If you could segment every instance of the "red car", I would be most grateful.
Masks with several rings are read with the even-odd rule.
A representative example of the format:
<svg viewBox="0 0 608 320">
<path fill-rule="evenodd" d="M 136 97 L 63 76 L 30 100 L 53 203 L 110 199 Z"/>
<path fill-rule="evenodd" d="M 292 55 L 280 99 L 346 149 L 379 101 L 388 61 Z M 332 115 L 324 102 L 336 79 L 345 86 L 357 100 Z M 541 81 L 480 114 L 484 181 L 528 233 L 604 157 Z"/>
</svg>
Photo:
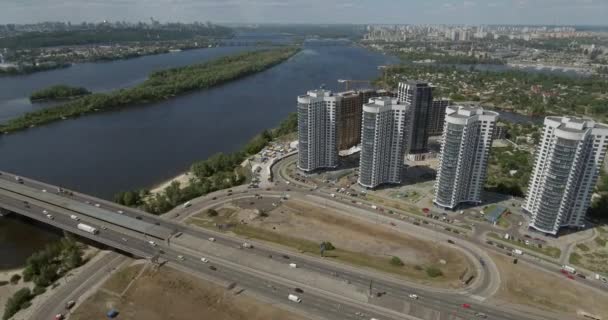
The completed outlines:
<svg viewBox="0 0 608 320">
<path fill-rule="evenodd" d="M 465 304 L 462 304 L 462 308 L 469 309 L 471 308 L 471 305 L 467 303 L 463 303 Z"/>
<path fill-rule="evenodd" d="M 421 210 L 425 213 L 427 213 L 431 210 L 428 208 L 424 208 Z"/>
</svg>

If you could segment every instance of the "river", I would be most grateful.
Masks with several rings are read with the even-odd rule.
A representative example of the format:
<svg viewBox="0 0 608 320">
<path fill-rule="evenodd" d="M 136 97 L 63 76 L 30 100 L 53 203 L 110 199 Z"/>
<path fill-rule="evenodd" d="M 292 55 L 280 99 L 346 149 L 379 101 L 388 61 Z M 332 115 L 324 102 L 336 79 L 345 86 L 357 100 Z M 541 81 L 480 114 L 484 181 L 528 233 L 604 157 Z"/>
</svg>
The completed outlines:
<svg viewBox="0 0 608 320">
<path fill-rule="evenodd" d="M 325 46 L 316 41 L 304 45 L 304 49 L 286 62 L 264 72 L 214 88 L 154 104 L 62 121 L 0 137 L 0 169 L 109 199 L 118 191 L 152 186 L 185 170 L 191 163 L 219 152 L 231 152 L 239 149 L 254 135 L 266 128 L 275 126 L 291 112 L 295 111 L 296 96 L 323 85 L 332 90 L 343 90 L 337 79 L 372 79 L 379 75 L 378 66 L 398 62 L 395 58 L 348 44 Z M 0 117 L 7 119 L 39 107 L 30 105 L 26 97 L 34 90 L 60 83 L 84 86 L 95 91 L 104 91 L 129 86 L 143 81 L 147 74 L 155 70 L 184 65 L 254 48 L 250 47 L 222 47 L 151 56 L 121 61 L 81 64 L 68 68 L 23 76 L 0 79 Z M 21 240 L 13 237 L 3 242 L 0 266 L 9 264 L 4 258 L 23 251 Z M 28 225 L 21 231 L 18 223 L 11 227 L 15 234 L 28 234 Z"/>
</svg>

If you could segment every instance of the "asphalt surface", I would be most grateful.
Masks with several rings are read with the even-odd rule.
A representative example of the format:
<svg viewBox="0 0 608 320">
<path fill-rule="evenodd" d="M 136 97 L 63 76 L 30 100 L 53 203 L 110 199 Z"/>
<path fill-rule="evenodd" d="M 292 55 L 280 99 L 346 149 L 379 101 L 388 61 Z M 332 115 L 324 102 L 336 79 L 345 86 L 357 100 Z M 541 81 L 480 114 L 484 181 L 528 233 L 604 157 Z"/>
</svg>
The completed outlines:
<svg viewBox="0 0 608 320">
<path fill-rule="evenodd" d="M 290 280 L 280 279 L 267 280 L 273 276 L 252 270 L 243 273 L 244 266 L 229 266 L 230 262 L 226 261 L 215 270 L 211 270 L 196 257 L 185 252 L 168 247 L 160 240 L 155 248 L 139 235 L 128 232 L 119 227 L 111 226 L 105 230 L 101 227 L 107 225 L 86 216 L 85 212 L 78 212 L 83 222 L 99 228 L 101 232 L 95 236 L 76 229 L 77 222 L 69 218 L 75 211 L 66 208 L 65 203 L 74 201 L 98 203 L 102 209 L 120 211 L 129 216 L 140 216 L 144 219 L 159 223 L 176 231 L 187 233 L 200 238 L 207 238 L 213 235 L 217 240 L 218 244 L 232 246 L 242 244 L 238 240 L 213 233 L 197 230 L 109 202 L 76 193 L 70 196 L 61 193 L 61 201 L 52 203 L 38 201 L 37 193 L 42 193 L 42 188 L 48 192 L 58 192 L 51 186 L 26 179 L 24 184 L 37 190 L 23 193 L 24 188 L 16 183 L 13 177 L 3 173 L 0 177 L 4 182 L 11 181 L 11 188 L 0 188 L 0 202 L 5 208 L 75 233 L 141 257 L 151 257 L 159 254 L 159 249 L 163 250 L 162 258 L 193 270 L 231 281 L 236 281 L 245 288 L 284 301 L 294 285 L 284 285 Z M 445 314 L 459 313 L 466 317 L 473 317 L 475 313 L 481 311 L 488 315 L 490 319 L 540 319 L 542 318 L 510 314 L 475 302 L 465 296 L 456 294 L 441 294 L 415 288 L 407 288 L 400 284 L 387 281 L 383 279 L 374 279 L 374 289 L 387 291 L 387 295 L 403 298 L 412 293 L 418 294 L 421 298 L 413 303 L 441 311 Z M 331 319 L 350 319 L 353 315 L 357 319 L 361 318 L 357 313 L 373 316 L 370 312 L 371 305 L 350 301 L 340 297 L 328 298 L 332 293 L 322 292 L 315 295 L 315 288 L 306 288 L 302 303 L 297 306 L 307 312 L 327 316 Z M 299 267 L 317 271 L 323 274 L 337 274 L 341 277 L 364 287 L 369 286 L 370 276 L 348 270 L 311 261 L 297 257 L 290 257 Z M 269 254 L 282 255 L 274 251 L 257 247 L 253 251 L 265 256 Z M 391 318 L 390 311 L 382 309 L 374 316 L 379 319 Z M 41 212 L 46 209 L 55 217 L 52 221 Z M 461 309 L 463 303 L 473 304 L 473 309 Z M 22 194 L 14 193 L 13 189 L 21 190 Z M 177 259 L 178 254 L 184 256 L 184 260 Z M 307 285 L 295 283 L 302 289 Z M 25 207 L 23 201 L 28 201 L 29 208 Z M 397 318 L 406 317 L 402 315 Z"/>
</svg>

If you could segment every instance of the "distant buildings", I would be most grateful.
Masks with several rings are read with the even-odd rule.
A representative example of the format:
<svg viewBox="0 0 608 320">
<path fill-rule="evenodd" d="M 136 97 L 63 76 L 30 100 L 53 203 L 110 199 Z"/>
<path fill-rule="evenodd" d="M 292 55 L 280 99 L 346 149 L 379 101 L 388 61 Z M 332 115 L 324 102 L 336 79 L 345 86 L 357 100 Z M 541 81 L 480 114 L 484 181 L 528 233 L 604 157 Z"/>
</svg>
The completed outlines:
<svg viewBox="0 0 608 320">
<path fill-rule="evenodd" d="M 541 232 L 556 235 L 560 227 L 579 227 L 584 225 L 585 214 L 591 202 L 591 197 L 605 156 L 608 143 L 608 125 L 597 123 L 591 120 L 568 117 L 546 117 L 544 123 L 544 128 L 542 140 L 537 149 L 534 170 L 523 209 L 531 214 L 532 219 L 529 226 Z"/>
<path fill-rule="evenodd" d="M 342 97 L 332 95 L 331 91 L 319 89 L 310 91 L 306 95 L 298 96 L 297 100 L 299 148 L 298 159 L 298 168 L 303 171 L 308 172 L 323 168 L 335 168 L 338 164 L 337 131 L 337 106 Z"/>
<path fill-rule="evenodd" d="M 359 184 L 367 188 L 375 188 L 380 185 L 388 183 L 400 183 L 402 171 L 410 133 L 412 115 L 410 106 L 400 104 L 399 100 L 388 97 L 378 97 L 363 106 L 362 138 L 360 160 Z"/>
<path fill-rule="evenodd" d="M 434 99 L 432 103 L 431 107 L 429 111 L 429 119 L 427 128 L 427 132 L 428 136 L 441 135 L 443 131 L 444 123 L 445 119 L 446 109 L 451 103 L 451 100 L 447 99 Z"/>
<path fill-rule="evenodd" d="M 431 109 L 433 97 L 433 87 L 428 85 L 426 82 L 412 81 L 399 83 L 398 92 L 398 100 L 411 107 L 413 114 L 412 134 L 409 153 L 423 153 L 427 151 L 428 147 L 428 133 L 427 129 L 429 120 L 429 110 Z"/>
<path fill-rule="evenodd" d="M 494 128 L 498 117 L 498 113 L 484 110 L 480 107 L 451 106 L 447 108 L 438 169 L 435 189 L 434 204 L 440 207 L 448 209 L 454 209 L 461 203 L 481 203 L 481 192 L 485 183 L 488 159 L 491 147 Z"/>
</svg>

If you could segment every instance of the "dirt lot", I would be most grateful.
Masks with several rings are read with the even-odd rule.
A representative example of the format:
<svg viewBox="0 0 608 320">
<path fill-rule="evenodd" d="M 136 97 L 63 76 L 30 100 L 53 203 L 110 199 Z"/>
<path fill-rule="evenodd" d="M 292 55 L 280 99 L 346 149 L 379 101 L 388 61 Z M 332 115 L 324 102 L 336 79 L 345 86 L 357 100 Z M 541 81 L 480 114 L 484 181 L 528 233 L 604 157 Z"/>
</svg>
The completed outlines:
<svg viewBox="0 0 608 320">
<path fill-rule="evenodd" d="M 265 320 L 269 319 L 282 320 L 302 320 L 306 319 L 265 303 L 260 302 L 243 294 L 235 296 L 223 288 L 211 283 L 166 267 L 156 271 L 148 268 L 140 275 L 128 289 L 122 297 L 119 292 L 109 290 L 114 289 L 121 291 L 127 286 L 116 286 L 117 283 L 139 273 L 139 266 L 131 266 L 120 272 L 111 279 L 96 293 L 79 306 L 69 319 L 78 320 L 105 319 L 105 314 L 109 309 L 114 308 L 120 312 L 119 318 L 125 320 L 166 320 L 170 319 L 177 320 L 203 319 L 224 320 Z"/>
<path fill-rule="evenodd" d="M 467 270 L 473 270 L 468 260 L 457 251 L 451 250 L 441 244 L 422 240 L 393 231 L 388 226 L 365 223 L 345 216 L 328 209 L 295 200 L 289 200 L 275 208 L 264 203 L 265 199 L 252 201 L 240 202 L 218 209 L 219 215 L 213 218 L 204 213 L 197 215 L 191 222 L 204 227 L 213 227 L 217 222 L 238 235 L 281 244 L 314 255 L 320 255 L 319 246 L 322 241 L 329 241 L 338 249 L 326 252 L 325 256 L 339 261 L 397 274 L 418 282 L 441 287 L 457 288 L 461 287 L 459 277 Z M 435 277 L 429 276 L 428 269 L 438 268 L 444 275 Z M 389 262 L 394 255 L 403 262 L 403 266 L 394 265 Z M 261 209 L 262 214 L 256 212 L 254 208 Z"/>
<path fill-rule="evenodd" d="M 563 312 L 572 315 L 572 319 L 576 319 L 576 312 L 580 310 L 604 317 L 608 317 L 608 295 L 600 294 L 575 284 L 575 280 L 571 280 L 560 274 L 547 274 L 524 264 L 512 265 L 512 258 L 491 253 L 492 258 L 496 262 L 501 274 L 501 287 L 495 298 L 515 304 L 525 305 L 555 312 Z"/>
</svg>

